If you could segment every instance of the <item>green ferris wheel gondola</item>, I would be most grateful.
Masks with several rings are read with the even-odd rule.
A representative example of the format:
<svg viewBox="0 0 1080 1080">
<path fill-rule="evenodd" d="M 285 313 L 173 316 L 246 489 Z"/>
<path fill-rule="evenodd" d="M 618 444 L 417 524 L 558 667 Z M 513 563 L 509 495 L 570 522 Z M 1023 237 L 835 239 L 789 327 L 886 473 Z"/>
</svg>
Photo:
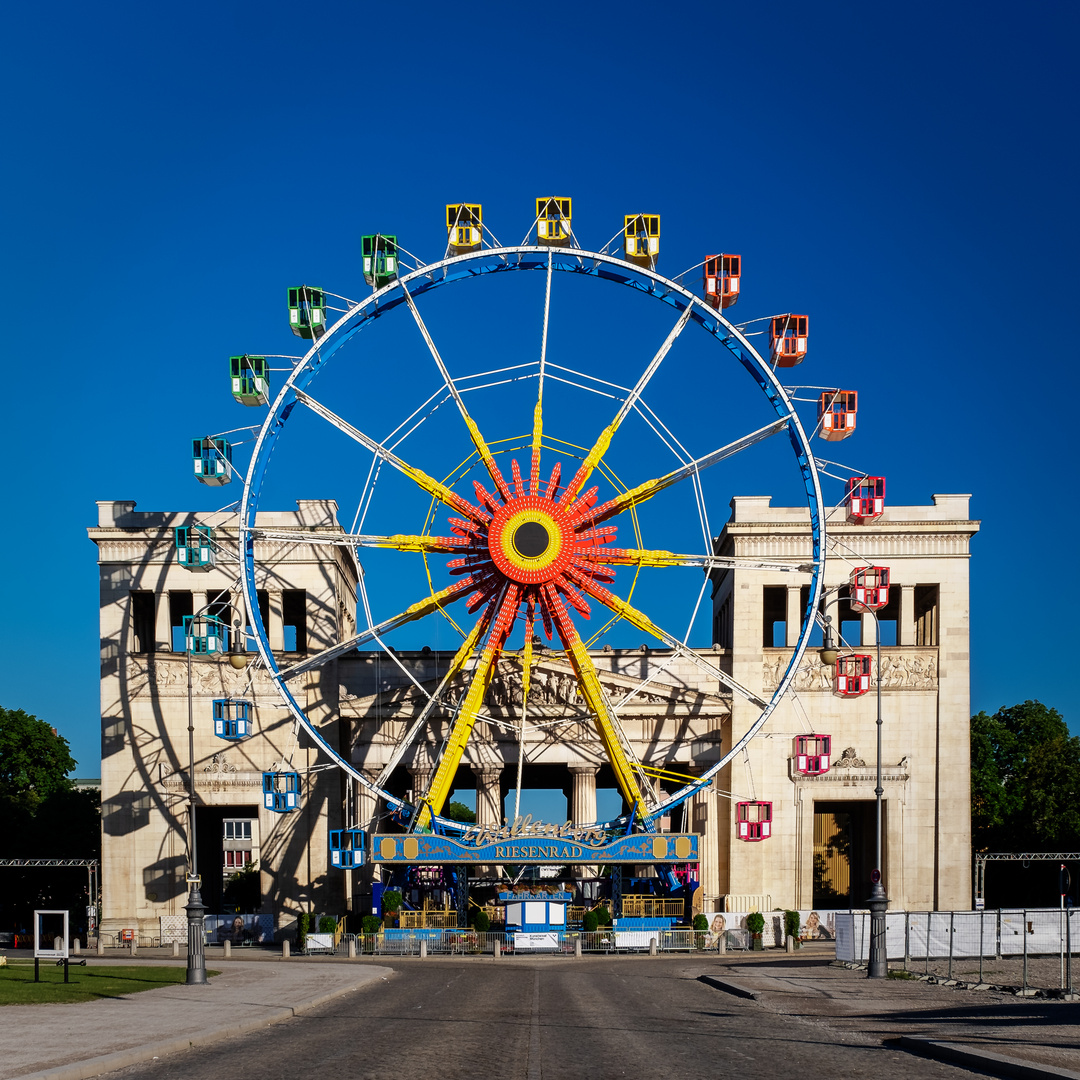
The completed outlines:
<svg viewBox="0 0 1080 1080">
<path fill-rule="evenodd" d="M 396 235 L 373 234 L 362 236 L 363 275 L 367 284 L 379 289 L 388 284 L 398 276 L 398 260 Z"/>
<path fill-rule="evenodd" d="M 230 357 L 230 375 L 232 395 L 238 403 L 248 406 L 259 406 L 267 404 L 269 400 L 269 366 L 265 356 L 243 355 Z"/>
<path fill-rule="evenodd" d="M 289 324 L 294 335 L 307 340 L 320 338 L 326 331 L 326 300 L 324 292 L 320 287 L 302 286 L 288 288 Z"/>
</svg>

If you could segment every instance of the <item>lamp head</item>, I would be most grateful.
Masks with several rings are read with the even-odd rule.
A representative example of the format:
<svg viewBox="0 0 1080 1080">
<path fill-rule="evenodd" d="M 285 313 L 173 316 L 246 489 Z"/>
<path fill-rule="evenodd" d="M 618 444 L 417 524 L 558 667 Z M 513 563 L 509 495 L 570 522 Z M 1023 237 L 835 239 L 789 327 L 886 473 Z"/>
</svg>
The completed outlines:
<svg viewBox="0 0 1080 1080">
<path fill-rule="evenodd" d="M 240 647 L 241 627 L 238 619 L 234 624 L 232 639 L 228 655 L 229 662 L 232 667 L 237 670 L 243 670 L 246 666 L 248 662 L 248 654 Z"/>
<path fill-rule="evenodd" d="M 819 657 L 822 664 L 827 667 L 831 668 L 835 665 L 838 653 L 833 636 L 830 616 L 825 616 L 824 621 L 824 637 L 823 644 L 819 652 Z"/>
</svg>

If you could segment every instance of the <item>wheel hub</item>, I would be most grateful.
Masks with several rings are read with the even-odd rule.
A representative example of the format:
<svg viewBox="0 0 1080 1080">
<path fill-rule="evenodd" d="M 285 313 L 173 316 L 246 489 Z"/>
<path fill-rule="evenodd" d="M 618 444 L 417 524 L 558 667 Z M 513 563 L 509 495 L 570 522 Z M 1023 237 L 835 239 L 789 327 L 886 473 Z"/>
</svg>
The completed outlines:
<svg viewBox="0 0 1080 1080">
<path fill-rule="evenodd" d="M 574 548 L 574 527 L 569 517 L 553 500 L 526 494 L 512 499 L 496 511 L 488 532 L 489 555 L 500 572 L 511 580 L 520 584 L 539 584 L 552 581 L 570 565 Z"/>
</svg>

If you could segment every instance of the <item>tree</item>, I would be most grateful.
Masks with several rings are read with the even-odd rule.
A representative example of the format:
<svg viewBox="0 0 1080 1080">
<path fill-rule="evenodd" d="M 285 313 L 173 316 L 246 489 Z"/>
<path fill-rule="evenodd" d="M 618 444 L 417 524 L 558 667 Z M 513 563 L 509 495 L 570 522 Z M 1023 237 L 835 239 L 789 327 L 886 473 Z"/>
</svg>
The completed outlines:
<svg viewBox="0 0 1080 1080">
<path fill-rule="evenodd" d="M 98 791 L 77 790 L 67 775 L 76 766 L 67 741 L 47 723 L 21 710 L 0 709 L 0 838 L 0 858 L 100 858 L 100 796 Z M 84 869 L 22 868 L 0 870 L 0 925 L 4 930 L 30 926 L 34 908 L 67 908 L 72 912 L 71 929 L 85 927 L 87 903 L 86 873 Z"/>
<path fill-rule="evenodd" d="M 0 797 L 10 808 L 21 807 L 33 814 L 44 800 L 57 792 L 71 790 L 72 784 L 67 775 L 77 764 L 71 755 L 68 742 L 47 723 L 21 710 L 0 709 Z"/>
<path fill-rule="evenodd" d="M 443 812 L 444 816 L 452 820 L 463 823 L 472 824 L 476 822 L 476 816 L 475 812 L 462 802 L 454 800 L 450 802 Z"/>
<path fill-rule="evenodd" d="M 1037 701 L 1030 701 L 1000 710 L 991 717 L 982 712 L 971 718 L 971 733 L 973 845 L 977 851 L 1046 850 L 1054 848 L 1075 848 L 1080 842 L 1080 738 L 1071 736 L 1061 714 Z"/>
</svg>

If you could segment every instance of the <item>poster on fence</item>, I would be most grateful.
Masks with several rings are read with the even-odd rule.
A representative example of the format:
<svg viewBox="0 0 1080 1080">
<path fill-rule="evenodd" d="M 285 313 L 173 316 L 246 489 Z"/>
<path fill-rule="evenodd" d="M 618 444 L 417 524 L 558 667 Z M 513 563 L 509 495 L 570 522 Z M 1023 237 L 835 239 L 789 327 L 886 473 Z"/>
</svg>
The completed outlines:
<svg viewBox="0 0 1080 1080">
<path fill-rule="evenodd" d="M 232 945 L 251 945 L 269 943 L 273 941 L 273 914 L 233 914 L 231 915 L 207 915 L 205 919 L 205 940 L 212 944 L 221 944 L 228 940 Z"/>
</svg>

